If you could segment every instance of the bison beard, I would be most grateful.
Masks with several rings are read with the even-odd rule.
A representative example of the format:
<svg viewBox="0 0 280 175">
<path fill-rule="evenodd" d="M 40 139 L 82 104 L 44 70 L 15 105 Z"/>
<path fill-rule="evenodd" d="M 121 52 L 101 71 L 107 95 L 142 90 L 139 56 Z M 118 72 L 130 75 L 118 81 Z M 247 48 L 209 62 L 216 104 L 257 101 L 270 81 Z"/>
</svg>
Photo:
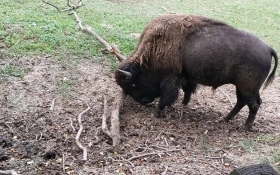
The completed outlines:
<svg viewBox="0 0 280 175">
<path fill-rule="evenodd" d="M 227 116 L 223 119 L 226 121 L 232 120 L 241 109 L 247 104 L 249 108 L 249 115 L 245 123 L 246 130 L 252 127 L 257 112 L 261 104 L 259 90 L 267 77 L 264 87 L 266 87 L 272 82 L 277 68 L 278 60 L 276 52 L 270 47 L 253 35 L 243 31 L 234 28 L 222 22 L 200 16 L 186 15 L 166 15 L 152 20 L 146 27 L 141 35 L 139 42 L 136 48 L 129 58 L 120 63 L 115 73 L 115 78 L 117 83 L 123 90 L 127 94 L 142 104 L 146 104 L 152 102 L 155 98 L 160 97 L 159 105 L 155 112 L 156 116 L 160 117 L 164 116 L 164 108 L 172 104 L 177 99 L 179 89 L 182 88 L 185 94 L 184 95 L 183 103 L 187 105 L 198 84 L 206 85 L 215 88 L 225 84 L 234 84 L 236 87 L 237 103 Z M 275 61 L 273 70 L 268 77 L 271 66 L 272 55 Z"/>
</svg>

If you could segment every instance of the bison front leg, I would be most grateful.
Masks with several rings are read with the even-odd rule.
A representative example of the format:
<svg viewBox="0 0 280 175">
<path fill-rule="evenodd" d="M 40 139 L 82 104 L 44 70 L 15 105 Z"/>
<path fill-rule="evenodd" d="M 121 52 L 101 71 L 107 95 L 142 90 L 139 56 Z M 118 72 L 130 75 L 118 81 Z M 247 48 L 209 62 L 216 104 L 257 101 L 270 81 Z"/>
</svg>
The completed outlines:
<svg viewBox="0 0 280 175">
<path fill-rule="evenodd" d="M 161 82 L 160 87 L 160 99 L 158 107 L 153 112 L 153 114 L 157 117 L 165 117 L 165 115 L 164 110 L 166 106 L 170 106 L 175 102 L 178 97 L 179 89 L 179 83 L 176 77 L 167 77 Z"/>
<path fill-rule="evenodd" d="M 197 85 L 197 84 L 192 83 L 190 82 L 186 82 L 188 83 L 184 86 L 182 86 L 182 88 L 184 92 L 184 98 L 182 102 L 184 105 L 187 105 L 189 102 L 192 94 L 195 93 Z"/>
</svg>

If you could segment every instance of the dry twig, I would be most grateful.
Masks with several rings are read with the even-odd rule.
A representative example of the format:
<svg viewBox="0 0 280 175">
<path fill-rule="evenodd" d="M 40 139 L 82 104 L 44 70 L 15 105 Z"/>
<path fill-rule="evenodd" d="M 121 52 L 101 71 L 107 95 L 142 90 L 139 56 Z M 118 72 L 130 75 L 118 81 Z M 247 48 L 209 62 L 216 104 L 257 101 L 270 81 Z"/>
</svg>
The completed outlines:
<svg viewBox="0 0 280 175">
<path fill-rule="evenodd" d="M 3 175 L 19 175 L 16 171 L 12 170 L 7 170 L 3 171 L 5 170 L 0 170 L 0 174 Z"/>
<path fill-rule="evenodd" d="M 163 166 L 165 167 L 165 171 L 160 175 L 166 175 L 167 171 L 168 171 L 168 167 L 167 166 Z"/>
<path fill-rule="evenodd" d="M 83 129 L 82 120 L 82 115 L 87 112 L 90 108 L 88 104 L 86 102 L 87 108 L 87 109 L 83 111 L 83 112 L 79 114 L 78 119 L 79 126 L 79 130 L 76 136 L 76 144 L 77 144 L 79 148 L 83 150 L 83 159 L 81 160 L 87 160 L 87 151 L 86 147 L 82 146 L 82 145 L 79 140 L 81 133 Z"/>
<path fill-rule="evenodd" d="M 127 161 L 131 161 L 136 159 L 149 156 L 154 155 L 159 155 L 170 152 L 182 151 L 179 149 L 174 149 L 172 150 L 168 150 L 160 152 L 156 152 L 143 154 L 142 155 L 134 156 L 128 159 L 127 160 Z"/>
<path fill-rule="evenodd" d="M 48 110 L 53 111 L 54 109 L 55 98 L 54 98 L 51 103 L 50 109 Z"/>
<path fill-rule="evenodd" d="M 232 107 L 234 107 L 232 100 L 230 98 L 223 90 L 219 89 L 218 90 L 226 96 L 230 102 Z"/>
<path fill-rule="evenodd" d="M 70 120 L 70 124 L 73 130 L 74 133 L 75 131 L 75 127 L 74 129 L 73 123 L 71 117 L 68 119 Z"/>
<path fill-rule="evenodd" d="M 63 173 L 65 173 L 65 156 L 63 152 L 62 154 L 62 163 Z"/>
<path fill-rule="evenodd" d="M 161 8 L 166 11 L 170 14 L 177 14 L 175 12 L 171 11 L 166 8 L 162 6 Z"/>
<path fill-rule="evenodd" d="M 11 127 L 7 124 L 11 122 L 5 122 L 5 124 L 13 133 L 18 135 L 18 136 L 22 138 L 22 136 L 11 128 Z"/>
</svg>

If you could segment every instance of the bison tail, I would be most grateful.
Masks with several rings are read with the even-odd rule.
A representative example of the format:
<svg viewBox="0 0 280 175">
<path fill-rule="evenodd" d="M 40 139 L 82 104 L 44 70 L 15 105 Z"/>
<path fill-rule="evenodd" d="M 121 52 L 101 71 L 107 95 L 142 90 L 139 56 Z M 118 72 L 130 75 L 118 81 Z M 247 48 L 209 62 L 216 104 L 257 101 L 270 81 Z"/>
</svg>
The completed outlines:
<svg viewBox="0 0 280 175">
<path fill-rule="evenodd" d="M 278 64 L 278 57 L 276 52 L 274 51 L 276 50 L 271 49 L 271 54 L 274 58 L 275 62 L 274 67 L 272 71 L 268 77 L 264 85 L 264 89 L 265 88 L 270 84 L 271 84 L 275 76 L 276 71 Z"/>
</svg>

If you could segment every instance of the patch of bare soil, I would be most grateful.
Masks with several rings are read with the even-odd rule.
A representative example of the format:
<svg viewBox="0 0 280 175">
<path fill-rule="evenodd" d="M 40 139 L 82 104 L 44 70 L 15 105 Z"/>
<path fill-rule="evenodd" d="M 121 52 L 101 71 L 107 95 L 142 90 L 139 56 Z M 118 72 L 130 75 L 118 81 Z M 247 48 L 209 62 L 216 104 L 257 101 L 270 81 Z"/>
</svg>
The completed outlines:
<svg viewBox="0 0 280 175">
<path fill-rule="evenodd" d="M 112 141 L 101 132 L 101 117 L 103 113 L 103 98 L 106 93 L 110 106 L 121 91 L 114 81 L 113 75 L 106 66 L 96 65 L 88 60 L 80 60 L 77 65 L 59 63 L 52 58 L 46 56 L 33 58 L 23 57 L 15 59 L 12 64 L 27 68 L 28 72 L 23 78 L 5 76 L 0 78 L 0 170 L 15 170 L 22 175 L 79 174 L 133 174 L 137 175 L 158 174 L 184 174 L 223 175 L 227 174 L 236 167 L 262 162 L 261 155 L 268 156 L 280 150 L 280 109 L 279 105 L 280 99 L 280 79 L 276 78 L 273 84 L 260 93 L 263 101 L 257 116 L 252 132 L 246 132 L 240 129 L 247 117 L 248 111 L 245 107 L 234 120 L 228 124 L 219 121 L 232 109 L 229 98 L 235 103 L 235 91 L 233 85 L 226 85 L 219 88 L 214 92 L 208 87 L 200 87 L 187 107 L 181 104 L 182 94 L 174 105 L 166 110 L 167 118 L 156 118 L 151 115 L 152 108 L 156 106 L 157 102 L 143 107 L 129 98 L 125 101 L 125 106 L 120 115 L 120 120 L 122 141 L 120 147 L 112 148 Z M 91 109 L 83 115 L 83 123 L 84 129 L 79 140 L 87 147 L 89 160 L 82 162 L 82 150 L 76 145 L 75 138 L 79 128 L 77 118 L 79 114 L 87 108 L 85 102 L 90 105 Z M 275 166 L 278 162 L 270 162 Z"/>
</svg>

